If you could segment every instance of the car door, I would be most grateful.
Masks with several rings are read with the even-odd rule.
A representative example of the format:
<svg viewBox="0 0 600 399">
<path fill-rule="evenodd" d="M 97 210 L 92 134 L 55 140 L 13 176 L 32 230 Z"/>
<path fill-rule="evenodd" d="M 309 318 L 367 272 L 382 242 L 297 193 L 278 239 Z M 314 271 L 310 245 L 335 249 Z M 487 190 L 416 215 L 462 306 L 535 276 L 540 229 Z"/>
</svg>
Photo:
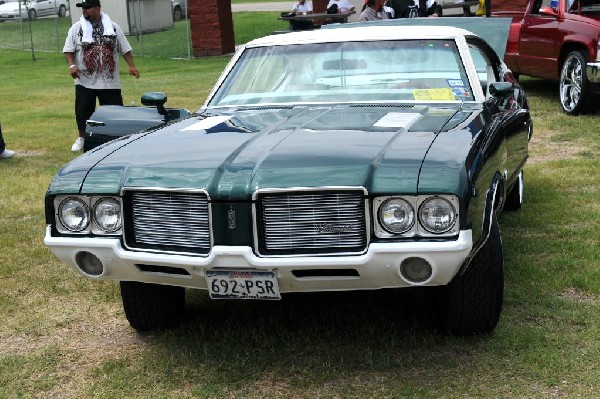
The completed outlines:
<svg viewBox="0 0 600 399">
<path fill-rule="evenodd" d="M 518 68 L 520 73 L 527 75 L 550 79 L 557 79 L 558 75 L 557 56 L 559 52 L 559 46 L 565 33 L 559 31 L 559 20 L 558 7 L 564 7 L 565 0 L 532 0 L 527 9 L 520 32 Z M 555 12 L 552 13 L 545 12 L 551 9 Z"/>
<path fill-rule="evenodd" d="M 45 16 L 53 14 L 54 4 L 54 0 L 36 0 L 35 5 L 36 12 L 38 17 L 41 16 Z"/>
</svg>

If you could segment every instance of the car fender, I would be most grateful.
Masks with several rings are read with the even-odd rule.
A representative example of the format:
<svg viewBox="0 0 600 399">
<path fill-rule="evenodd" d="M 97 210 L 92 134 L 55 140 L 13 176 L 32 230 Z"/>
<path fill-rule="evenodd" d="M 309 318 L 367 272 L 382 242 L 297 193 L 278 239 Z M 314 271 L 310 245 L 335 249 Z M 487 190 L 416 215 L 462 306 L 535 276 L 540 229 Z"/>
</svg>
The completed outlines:
<svg viewBox="0 0 600 399">
<path fill-rule="evenodd" d="M 478 240 L 474 242 L 473 248 L 459 271 L 460 275 L 464 274 L 470 265 L 475 256 L 488 240 L 491 233 L 492 223 L 492 219 L 499 210 L 498 208 L 501 204 L 501 198 L 504 194 L 500 192 L 502 191 L 504 186 L 502 175 L 497 173 L 494 177 L 492 182 L 485 195 L 485 204 L 481 221 L 481 234 Z"/>
</svg>

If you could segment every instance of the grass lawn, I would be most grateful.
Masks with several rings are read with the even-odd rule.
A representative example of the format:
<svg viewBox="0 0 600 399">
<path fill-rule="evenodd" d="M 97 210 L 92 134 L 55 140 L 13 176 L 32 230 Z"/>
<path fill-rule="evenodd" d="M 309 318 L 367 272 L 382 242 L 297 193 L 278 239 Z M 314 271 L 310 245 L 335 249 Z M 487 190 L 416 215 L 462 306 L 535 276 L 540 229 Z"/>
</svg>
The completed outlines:
<svg viewBox="0 0 600 399">
<path fill-rule="evenodd" d="M 140 336 L 126 323 L 116 282 L 93 282 L 79 275 L 57 260 L 43 244 L 44 222 L 43 196 L 54 173 L 75 155 L 69 151 L 76 134 L 73 110 L 73 86 L 61 53 L 40 53 L 34 63 L 29 52 L 0 49 L 0 120 L 8 147 L 17 151 L 17 157 L 0 163 L 0 398 L 194 398 L 594 398 L 600 391 L 600 188 L 600 121 L 598 115 L 567 117 L 560 110 L 556 83 L 522 78 L 531 103 L 535 127 L 526 170 L 525 205 L 521 211 L 500 215 L 505 254 L 506 291 L 503 315 L 494 334 L 459 338 L 440 335 L 433 331 L 416 298 L 401 292 L 339 293 L 285 296 L 279 303 L 212 301 L 201 291 L 188 291 L 188 320 L 179 328 Z M 123 75 L 124 101 L 139 103 L 140 93 L 156 89 L 168 93 L 168 106 L 198 109 L 229 57 L 180 60 L 140 57 L 135 60 L 142 75 L 138 80 Z"/>
</svg>

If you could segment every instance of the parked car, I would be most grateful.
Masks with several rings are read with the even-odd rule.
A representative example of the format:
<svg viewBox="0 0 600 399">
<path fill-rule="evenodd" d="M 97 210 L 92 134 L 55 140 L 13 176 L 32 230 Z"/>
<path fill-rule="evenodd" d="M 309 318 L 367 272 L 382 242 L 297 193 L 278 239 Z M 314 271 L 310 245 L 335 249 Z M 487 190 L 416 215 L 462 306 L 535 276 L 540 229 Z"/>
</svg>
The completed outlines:
<svg viewBox="0 0 600 399">
<path fill-rule="evenodd" d="M 206 289 L 212 299 L 281 299 L 286 293 L 420 287 L 434 298 L 441 328 L 457 335 L 493 331 L 500 317 L 503 299 L 503 250 L 497 216 L 502 209 L 519 209 L 523 200 L 523 176 L 532 124 L 525 93 L 488 42 L 468 31 L 454 27 L 357 25 L 353 27 L 299 32 L 270 36 L 249 42 L 237 51 L 197 114 L 105 143 L 68 163 L 53 178 L 45 198 L 47 228 L 44 242 L 55 255 L 88 278 L 119 280 L 126 317 L 133 328 L 142 331 L 179 324 L 185 307 L 185 288 Z"/>
<path fill-rule="evenodd" d="M 561 105 L 565 113 L 572 115 L 596 112 L 599 107 L 597 95 L 600 91 L 600 53 L 599 48 L 600 26 L 600 0 L 529 0 L 525 9 L 504 9 L 492 12 L 494 16 L 509 17 L 513 19 L 505 56 L 505 62 L 514 73 L 540 78 L 559 81 L 558 89 Z"/>
<path fill-rule="evenodd" d="M 9 1 L 4 4 L 0 4 L 0 20 L 6 20 L 27 19 L 34 20 L 38 17 L 53 15 L 64 17 L 68 9 L 68 0 L 31 0 L 29 1 Z"/>
<path fill-rule="evenodd" d="M 186 17 L 187 15 L 187 1 L 189 0 L 171 0 L 172 5 L 173 19 L 174 21 L 178 21 Z"/>
</svg>

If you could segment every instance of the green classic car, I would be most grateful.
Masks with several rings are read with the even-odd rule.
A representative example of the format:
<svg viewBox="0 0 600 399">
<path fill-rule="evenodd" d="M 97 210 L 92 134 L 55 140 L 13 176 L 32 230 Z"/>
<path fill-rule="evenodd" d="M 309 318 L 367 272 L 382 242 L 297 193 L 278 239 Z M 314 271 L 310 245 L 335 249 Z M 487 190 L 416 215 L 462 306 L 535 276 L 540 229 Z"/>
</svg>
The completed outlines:
<svg viewBox="0 0 600 399">
<path fill-rule="evenodd" d="M 255 40 L 238 49 L 198 113 L 103 144 L 65 165 L 52 180 L 45 199 L 47 225 L 45 243 L 55 255 L 88 278 L 119 280 L 124 309 L 131 326 L 140 331 L 179 324 L 185 308 L 185 288 L 203 289 L 214 299 L 285 299 L 286 293 L 420 287 L 434 297 L 441 329 L 457 335 L 493 331 L 501 314 L 503 298 L 503 251 L 497 215 L 502 209 L 520 209 L 523 199 L 523 170 L 533 126 L 524 92 L 488 42 L 467 30 L 447 27 L 369 25 L 289 33 Z"/>
</svg>

